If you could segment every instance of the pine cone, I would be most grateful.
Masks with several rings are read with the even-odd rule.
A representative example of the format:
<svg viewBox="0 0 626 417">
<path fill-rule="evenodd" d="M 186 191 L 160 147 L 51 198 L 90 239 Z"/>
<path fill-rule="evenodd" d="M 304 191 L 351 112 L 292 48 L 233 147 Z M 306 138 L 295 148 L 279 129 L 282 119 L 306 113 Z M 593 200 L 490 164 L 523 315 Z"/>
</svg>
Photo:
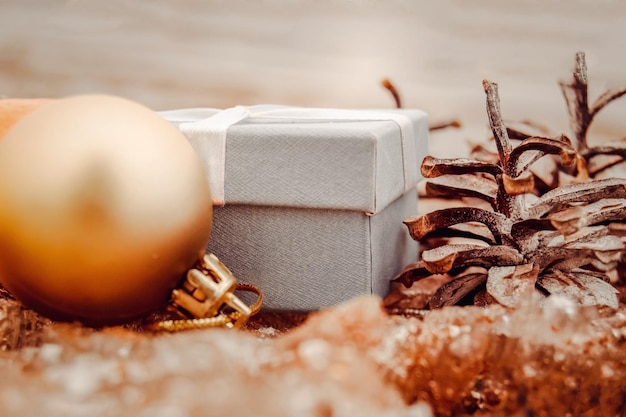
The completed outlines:
<svg viewBox="0 0 626 417">
<path fill-rule="evenodd" d="M 497 150 L 492 160 L 424 158 L 421 173 L 427 178 L 426 191 L 430 196 L 453 198 L 473 197 L 488 203 L 486 208 L 467 206 L 441 209 L 405 221 L 411 236 L 427 247 L 434 240 L 441 244 L 423 252 L 420 262 L 408 266 L 395 280 L 407 285 L 441 273 L 448 277 L 429 300 L 430 309 L 457 304 L 484 304 L 496 302 L 506 306 L 516 306 L 524 295 L 534 293 L 544 297 L 554 294 L 566 295 L 583 305 L 599 305 L 616 309 L 619 303 L 618 292 L 611 284 L 619 279 L 618 263 L 625 254 L 624 223 L 626 216 L 626 179 L 602 179 L 580 182 L 579 171 L 586 165 L 568 138 L 563 135 L 553 138 L 525 134 L 520 131 L 506 128 L 500 114 L 497 84 L 484 80 L 484 87 L 487 98 L 487 111 Z M 553 186 L 554 182 L 542 181 L 539 188 L 533 167 L 543 158 L 552 155 L 558 158 L 561 171 L 577 175 L 572 184 Z M 455 238 L 463 238 L 465 243 L 455 243 Z M 512 138 L 519 142 L 513 147 Z"/>
<path fill-rule="evenodd" d="M 570 82 L 561 82 L 560 86 L 566 101 L 571 129 L 575 135 L 577 151 L 585 162 L 581 174 L 591 178 L 604 178 L 618 172 L 620 176 L 624 176 L 626 172 L 623 165 L 626 154 L 626 144 L 624 140 L 592 146 L 588 139 L 588 130 L 595 117 L 605 106 L 626 94 L 626 87 L 616 90 L 609 90 L 599 96 L 590 107 L 588 95 L 588 81 L 586 61 L 584 52 L 579 52 L 576 56 L 576 65 Z M 620 171 L 610 169 L 619 165 Z"/>
</svg>

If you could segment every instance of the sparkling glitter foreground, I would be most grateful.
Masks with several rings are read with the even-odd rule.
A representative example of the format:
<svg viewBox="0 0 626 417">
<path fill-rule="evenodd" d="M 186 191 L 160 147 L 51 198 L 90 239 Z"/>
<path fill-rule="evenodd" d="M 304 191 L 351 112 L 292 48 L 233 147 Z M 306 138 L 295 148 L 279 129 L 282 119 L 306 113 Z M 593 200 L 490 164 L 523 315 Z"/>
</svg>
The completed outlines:
<svg viewBox="0 0 626 417">
<path fill-rule="evenodd" d="M 422 319 L 387 316 L 378 299 L 362 298 L 315 315 L 292 330 L 277 316 L 266 316 L 243 332 L 214 329 L 156 336 L 118 327 L 97 331 L 72 325 L 51 323 L 7 299 L 0 299 L 0 370 L 0 402 L 4 415 L 35 416 L 244 416 L 255 415 L 288 416 L 431 416 L 430 405 L 436 415 L 560 416 L 569 415 L 600 416 L 624 415 L 626 407 L 626 312 L 603 317 L 594 310 L 584 310 L 561 298 L 552 297 L 542 310 L 530 301 L 514 312 L 495 306 L 484 309 L 475 307 L 447 308 L 429 313 Z M 280 328 L 270 326 L 276 320 Z"/>
</svg>

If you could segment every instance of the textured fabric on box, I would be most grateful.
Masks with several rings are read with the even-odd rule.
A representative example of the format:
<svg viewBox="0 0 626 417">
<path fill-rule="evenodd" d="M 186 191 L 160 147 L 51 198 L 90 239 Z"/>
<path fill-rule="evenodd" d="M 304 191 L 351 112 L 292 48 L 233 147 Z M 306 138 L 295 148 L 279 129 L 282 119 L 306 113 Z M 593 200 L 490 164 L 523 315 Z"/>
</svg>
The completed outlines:
<svg viewBox="0 0 626 417">
<path fill-rule="evenodd" d="M 224 157 L 223 197 L 227 205 L 232 203 L 350 209 L 376 213 L 413 186 L 418 180 L 418 166 L 425 153 L 424 139 L 427 135 L 427 122 L 425 113 L 415 110 L 387 110 L 381 111 L 361 110 L 309 109 L 275 106 L 254 106 L 250 108 L 237 107 L 220 112 L 208 109 L 190 109 L 162 112 L 163 116 L 182 129 L 207 166 Z M 212 149 L 209 144 L 216 139 L 212 129 L 216 126 L 228 127 L 224 153 L 219 147 L 215 150 L 217 157 L 207 155 Z M 213 187 L 222 180 L 222 173 L 210 183 Z M 221 191 L 215 197 L 219 205 L 223 205 Z M 209 176 L 222 169 L 206 168 Z M 248 116 L 241 113 L 253 110 Z M 342 182 L 341 177 L 350 179 Z"/>
<path fill-rule="evenodd" d="M 356 211 L 239 205 L 230 205 L 214 208 L 214 228 L 207 250 L 216 254 L 240 280 L 258 285 L 265 293 L 265 309 L 313 310 L 334 305 L 356 296 L 364 294 L 374 294 L 382 297 L 388 292 L 391 278 L 401 270 L 403 266 L 416 260 L 418 247 L 408 234 L 402 220 L 416 214 L 416 191 L 404 195 L 375 216 L 367 216 Z"/>
<path fill-rule="evenodd" d="M 265 309 L 313 310 L 334 305 L 361 294 L 386 295 L 391 280 L 406 264 L 416 261 L 418 249 L 401 221 L 417 213 L 417 194 L 415 186 L 419 178 L 418 167 L 427 151 L 428 123 L 426 114 L 416 110 L 359 111 L 355 110 L 309 109 L 274 106 L 253 106 L 254 117 L 250 108 L 238 107 L 221 112 L 210 109 L 189 109 L 161 113 L 183 132 L 207 165 L 215 159 L 206 153 L 216 146 L 223 168 L 217 169 L 222 174 L 212 174 L 216 169 L 207 167 L 208 175 L 223 175 L 223 200 L 224 206 L 215 206 L 213 229 L 207 251 L 215 253 L 240 280 L 259 286 L 265 294 Z"/>
</svg>

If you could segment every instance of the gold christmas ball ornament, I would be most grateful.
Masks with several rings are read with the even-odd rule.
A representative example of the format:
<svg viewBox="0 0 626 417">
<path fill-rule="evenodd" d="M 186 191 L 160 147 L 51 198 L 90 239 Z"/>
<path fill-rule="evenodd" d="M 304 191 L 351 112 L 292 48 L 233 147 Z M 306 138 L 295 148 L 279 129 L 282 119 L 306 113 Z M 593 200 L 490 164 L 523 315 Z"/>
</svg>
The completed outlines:
<svg viewBox="0 0 626 417">
<path fill-rule="evenodd" d="M 90 95 L 52 101 L 29 114 L 12 127 L 0 143 L 0 282 L 24 304 L 54 319 L 76 320 L 95 325 L 114 324 L 136 318 L 165 305 L 185 273 L 204 254 L 212 222 L 212 205 L 207 181 L 197 156 L 183 135 L 153 111 L 131 101 L 110 96 Z"/>
</svg>

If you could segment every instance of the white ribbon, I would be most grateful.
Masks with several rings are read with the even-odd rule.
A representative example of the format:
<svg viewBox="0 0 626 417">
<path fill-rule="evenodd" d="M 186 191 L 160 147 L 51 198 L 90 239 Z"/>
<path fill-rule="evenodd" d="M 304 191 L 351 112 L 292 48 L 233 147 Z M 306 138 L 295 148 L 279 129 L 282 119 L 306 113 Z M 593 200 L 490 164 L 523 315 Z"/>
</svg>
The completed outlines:
<svg viewBox="0 0 626 417">
<path fill-rule="evenodd" d="M 411 119 L 406 115 L 389 111 L 332 109 L 268 106 L 238 106 L 220 111 L 206 118 L 194 121 L 185 121 L 179 124 L 179 129 L 188 139 L 200 157 L 208 177 L 215 206 L 225 204 L 224 185 L 226 155 L 225 150 L 227 132 L 230 127 L 246 118 L 280 119 L 295 121 L 299 120 L 340 121 L 393 121 L 400 127 L 405 192 L 412 188 L 417 177 L 418 163 L 415 136 Z M 198 116 L 204 111 L 200 109 L 191 109 L 164 113 L 167 119 L 169 115 L 184 116 L 187 111 Z"/>
<path fill-rule="evenodd" d="M 228 128 L 249 116 L 249 109 L 243 106 L 237 106 L 219 112 L 207 118 L 192 122 L 184 122 L 179 125 L 179 129 L 187 138 L 199 156 L 206 174 L 208 178 L 214 205 L 223 206 L 225 203 L 224 186 L 225 170 L 225 147 Z"/>
</svg>

